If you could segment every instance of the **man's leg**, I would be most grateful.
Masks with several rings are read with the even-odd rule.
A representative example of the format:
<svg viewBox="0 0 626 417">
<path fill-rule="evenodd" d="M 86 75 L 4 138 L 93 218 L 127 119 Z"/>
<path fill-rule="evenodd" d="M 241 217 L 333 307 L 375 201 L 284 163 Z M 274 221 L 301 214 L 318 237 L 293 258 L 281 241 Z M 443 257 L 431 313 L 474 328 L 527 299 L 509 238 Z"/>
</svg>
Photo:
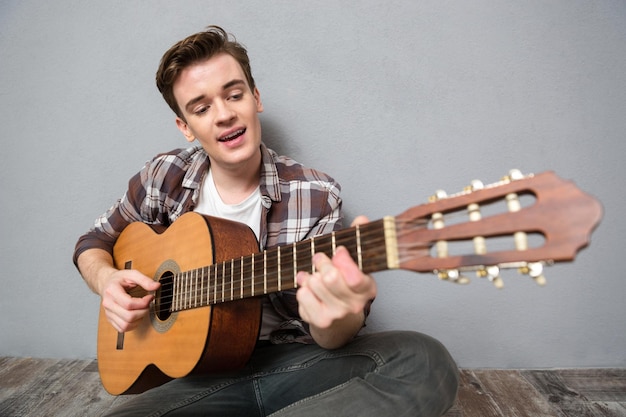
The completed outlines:
<svg viewBox="0 0 626 417">
<path fill-rule="evenodd" d="M 270 413 L 277 409 L 271 417 L 368 416 L 439 416 L 453 405 L 458 385 L 458 370 L 453 360 L 445 348 L 433 338 L 416 332 L 387 332 L 358 337 L 344 348 L 328 351 L 315 346 L 308 348 L 318 353 L 306 359 L 292 362 L 291 368 L 260 378 L 258 382 L 266 412 Z M 293 403 L 288 406 L 281 408 L 285 403 Z"/>
<path fill-rule="evenodd" d="M 458 372 L 453 360 L 441 344 L 428 336 L 413 332 L 388 332 L 358 337 L 342 349 L 326 350 L 314 345 L 302 345 L 296 344 L 269 346 L 256 349 L 248 365 L 242 370 L 222 375 L 196 376 L 176 380 L 136 397 L 111 415 L 127 416 L 196 415 L 212 416 L 265 416 L 273 413 L 274 417 L 343 416 L 433 416 L 441 414 L 453 404 L 458 382 Z"/>
</svg>

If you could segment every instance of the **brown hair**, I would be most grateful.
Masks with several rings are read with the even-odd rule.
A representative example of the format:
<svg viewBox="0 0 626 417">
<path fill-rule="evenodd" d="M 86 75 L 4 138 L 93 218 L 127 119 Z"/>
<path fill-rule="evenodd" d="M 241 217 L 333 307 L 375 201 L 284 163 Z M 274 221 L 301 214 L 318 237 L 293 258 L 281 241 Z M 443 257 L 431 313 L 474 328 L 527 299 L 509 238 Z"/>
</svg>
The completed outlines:
<svg viewBox="0 0 626 417">
<path fill-rule="evenodd" d="M 222 53 L 228 54 L 235 58 L 242 68 L 251 91 L 255 90 L 255 83 L 251 71 L 250 62 L 245 47 L 237 42 L 232 35 L 227 34 L 220 26 L 209 26 L 205 31 L 194 34 L 180 41 L 171 47 L 162 57 L 156 76 L 156 84 L 166 102 L 178 117 L 184 118 L 173 94 L 173 87 L 182 70 L 197 62 L 207 60 L 216 55 Z"/>
</svg>

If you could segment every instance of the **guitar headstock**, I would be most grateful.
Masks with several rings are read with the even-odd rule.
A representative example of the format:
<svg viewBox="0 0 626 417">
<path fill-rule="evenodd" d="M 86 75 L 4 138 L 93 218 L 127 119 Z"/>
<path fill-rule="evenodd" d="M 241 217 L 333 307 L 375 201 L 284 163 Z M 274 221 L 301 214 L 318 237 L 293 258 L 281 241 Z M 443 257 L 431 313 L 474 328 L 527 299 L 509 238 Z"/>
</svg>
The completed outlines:
<svg viewBox="0 0 626 417">
<path fill-rule="evenodd" d="M 463 275 L 469 271 L 475 272 L 480 277 L 487 277 L 498 287 L 503 286 L 499 274 L 500 269 L 515 268 L 533 278 L 540 284 L 544 283 L 542 271 L 543 265 L 574 260 L 577 252 L 589 244 L 591 233 L 600 222 L 603 210 L 601 204 L 593 197 L 577 188 L 573 182 L 562 179 L 552 172 L 524 176 L 518 171 L 513 171 L 496 184 L 484 185 L 477 181 L 460 193 L 449 195 L 439 191 L 428 203 L 414 207 L 395 217 L 398 248 L 398 268 L 421 272 L 436 272 L 440 278 L 464 284 L 468 279 Z"/>
</svg>

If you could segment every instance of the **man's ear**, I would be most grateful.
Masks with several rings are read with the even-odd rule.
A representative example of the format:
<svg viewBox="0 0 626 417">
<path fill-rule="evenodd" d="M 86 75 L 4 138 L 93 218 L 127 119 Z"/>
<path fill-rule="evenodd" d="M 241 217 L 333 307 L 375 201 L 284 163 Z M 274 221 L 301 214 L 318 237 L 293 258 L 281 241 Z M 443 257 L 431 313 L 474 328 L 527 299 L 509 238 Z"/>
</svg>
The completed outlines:
<svg viewBox="0 0 626 417">
<path fill-rule="evenodd" d="M 192 142 L 195 140 L 195 136 L 191 131 L 188 125 L 182 118 L 178 117 L 176 117 L 176 124 L 178 128 L 182 133 L 185 137 L 188 142 Z"/>
<path fill-rule="evenodd" d="M 253 93 L 256 102 L 257 112 L 259 113 L 263 112 L 263 105 L 260 97 L 260 93 L 258 89 L 258 88 L 255 87 Z"/>
</svg>

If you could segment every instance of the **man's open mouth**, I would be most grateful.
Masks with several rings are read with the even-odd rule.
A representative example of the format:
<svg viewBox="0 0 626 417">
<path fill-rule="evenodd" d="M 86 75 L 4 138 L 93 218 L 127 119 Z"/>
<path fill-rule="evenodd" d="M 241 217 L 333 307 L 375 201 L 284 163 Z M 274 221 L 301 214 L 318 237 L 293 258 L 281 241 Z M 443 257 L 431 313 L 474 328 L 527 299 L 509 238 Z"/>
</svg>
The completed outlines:
<svg viewBox="0 0 626 417">
<path fill-rule="evenodd" d="M 246 129 L 242 129 L 233 132 L 225 136 L 218 139 L 219 142 L 228 142 L 233 140 L 239 137 L 245 133 Z"/>
</svg>

